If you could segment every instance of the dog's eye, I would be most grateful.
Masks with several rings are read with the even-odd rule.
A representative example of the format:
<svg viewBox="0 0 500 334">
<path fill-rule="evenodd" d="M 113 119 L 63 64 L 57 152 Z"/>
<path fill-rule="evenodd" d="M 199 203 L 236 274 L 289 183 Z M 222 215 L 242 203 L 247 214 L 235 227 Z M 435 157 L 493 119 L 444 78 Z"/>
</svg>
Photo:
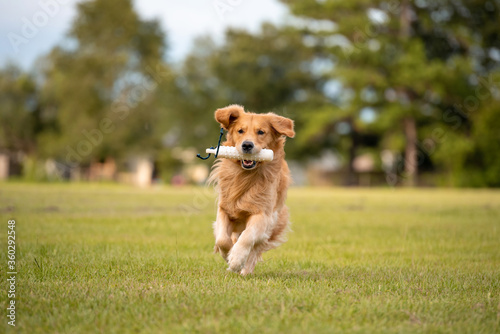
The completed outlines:
<svg viewBox="0 0 500 334">
<path fill-rule="evenodd" d="M 265 132 L 262 130 L 258 130 L 257 134 L 258 132 L 258 135 L 263 135 Z"/>
<path fill-rule="evenodd" d="M 243 129 L 239 129 L 241 130 L 237 130 L 239 131 L 237 132 L 241 134 L 244 133 Z"/>
</svg>

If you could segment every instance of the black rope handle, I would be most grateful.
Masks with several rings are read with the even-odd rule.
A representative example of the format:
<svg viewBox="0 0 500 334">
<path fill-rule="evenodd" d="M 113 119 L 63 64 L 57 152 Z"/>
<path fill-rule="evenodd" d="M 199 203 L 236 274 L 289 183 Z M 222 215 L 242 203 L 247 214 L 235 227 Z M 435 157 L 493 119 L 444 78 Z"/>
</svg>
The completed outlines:
<svg viewBox="0 0 500 334">
<path fill-rule="evenodd" d="M 224 130 L 221 126 L 219 140 L 218 139 L 217 149 L 215 154 L 215 158 L 219 157 L 218 156 L 221 141 L 224 131 Z M 199 154 L 197 154 L 197 157 L 203 160 L 207 160 L 211 155 L 211 153 L 209 153 L 208 156 L 204 157 L 203 157 Z M 210 149 L 214 149 L 214 147 L 210 147 Z"/>
</svg>

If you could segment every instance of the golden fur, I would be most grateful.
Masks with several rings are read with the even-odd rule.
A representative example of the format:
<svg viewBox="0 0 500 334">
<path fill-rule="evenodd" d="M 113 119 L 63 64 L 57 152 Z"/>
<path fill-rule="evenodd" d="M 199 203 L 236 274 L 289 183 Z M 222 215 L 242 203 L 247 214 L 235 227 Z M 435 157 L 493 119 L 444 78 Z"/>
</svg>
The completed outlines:
<svg viewBox="0 0 500 334">
<path fill-rule="evenodd" d="M 227 132 L 227 140 L 223 145 L 234 146 L 242 153 L 242 143 L 251 141 L 254 145 L 252 153 L 258 153 L 263 147 L 274 151 L 274 160 L 269 162 L 258 162 L 252 170 L 243 169 L 241 160 L 219 159 L 214 166 L 209 181 L 215 183 L 219 194 L 217 219 L 214 224 L 215 248 L 228 263 L 230 270 L 244 275 L 252 272 L 262 253 L 276 247 L 285 241 L 285 236 L 289 223 L 288 210 L 285 203 L 288 186 L 291 182 L 290 172 L 284 157 L 285 136 L 291 137 L 295 136 L 292 120 L 271 113 L 265 114 L 257 114 L 245 112 L 242 106 L 232 105 L 215 111 L 215 118 Z"/>
</svg>

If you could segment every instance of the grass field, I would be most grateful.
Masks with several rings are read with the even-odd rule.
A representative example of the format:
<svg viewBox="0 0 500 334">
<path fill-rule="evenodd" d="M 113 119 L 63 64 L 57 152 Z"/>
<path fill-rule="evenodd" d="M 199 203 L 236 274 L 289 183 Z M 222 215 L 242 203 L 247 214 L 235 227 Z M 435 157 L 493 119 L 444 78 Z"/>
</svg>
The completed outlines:
<svg viewBox="0 0 500 334">
<path fill-rule="evenodd" d="M 15 330 L 7 326 L 7 280 L 2 279 L 2 328 L 11 333 L 133 333 L 138 332 L 261 333 L 327 333 L 350 332 L 388 333 L 424 332 L 431 333 L 500 333 L 500 192 L 483 190 L 291 189 L 288 199 L 294 230 L 286 244 L 266 254 L 253 275 L 244 277 L 228 272 L 222 258 L 212 253 L 213 243 L 211 224 L 215 215 L 214 195 L 210 190 L 198 188 L 156 188 L 144 190 L 115 185 L 34 184 L 4 183 L 0 185 L 2 273 L 6 272 L 7 220 L 15 218 L 17 228 L 17 317 Z"/>
</svg>

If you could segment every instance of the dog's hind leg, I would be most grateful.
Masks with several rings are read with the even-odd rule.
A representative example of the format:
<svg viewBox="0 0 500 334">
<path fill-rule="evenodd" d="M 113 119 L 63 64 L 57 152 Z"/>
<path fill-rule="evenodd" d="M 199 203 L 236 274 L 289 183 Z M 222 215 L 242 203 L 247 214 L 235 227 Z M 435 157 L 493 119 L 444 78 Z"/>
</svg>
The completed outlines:
<svg viewBox="0 0 500 334">
<path fill-rule="evenodd" d="M 217 214 L 217 218 L 213 226 L 214 227 L 215 243 L 214 252 L 219 252 L 225 261 L 228 262 L 228 255 L 230 251 L 233 246 L 233 242 L 231 238 L 233 227 L 231 222 L 229 218 L 225 212 L 219 208 Z"/>
<path fill-rule="evenodd" d="M 241 233 L 236 232 L 232 232 L 231 237 L 231 238 L 233 245 L 237 242 L 238 239 L 241 234 Z"/>
</svg>

